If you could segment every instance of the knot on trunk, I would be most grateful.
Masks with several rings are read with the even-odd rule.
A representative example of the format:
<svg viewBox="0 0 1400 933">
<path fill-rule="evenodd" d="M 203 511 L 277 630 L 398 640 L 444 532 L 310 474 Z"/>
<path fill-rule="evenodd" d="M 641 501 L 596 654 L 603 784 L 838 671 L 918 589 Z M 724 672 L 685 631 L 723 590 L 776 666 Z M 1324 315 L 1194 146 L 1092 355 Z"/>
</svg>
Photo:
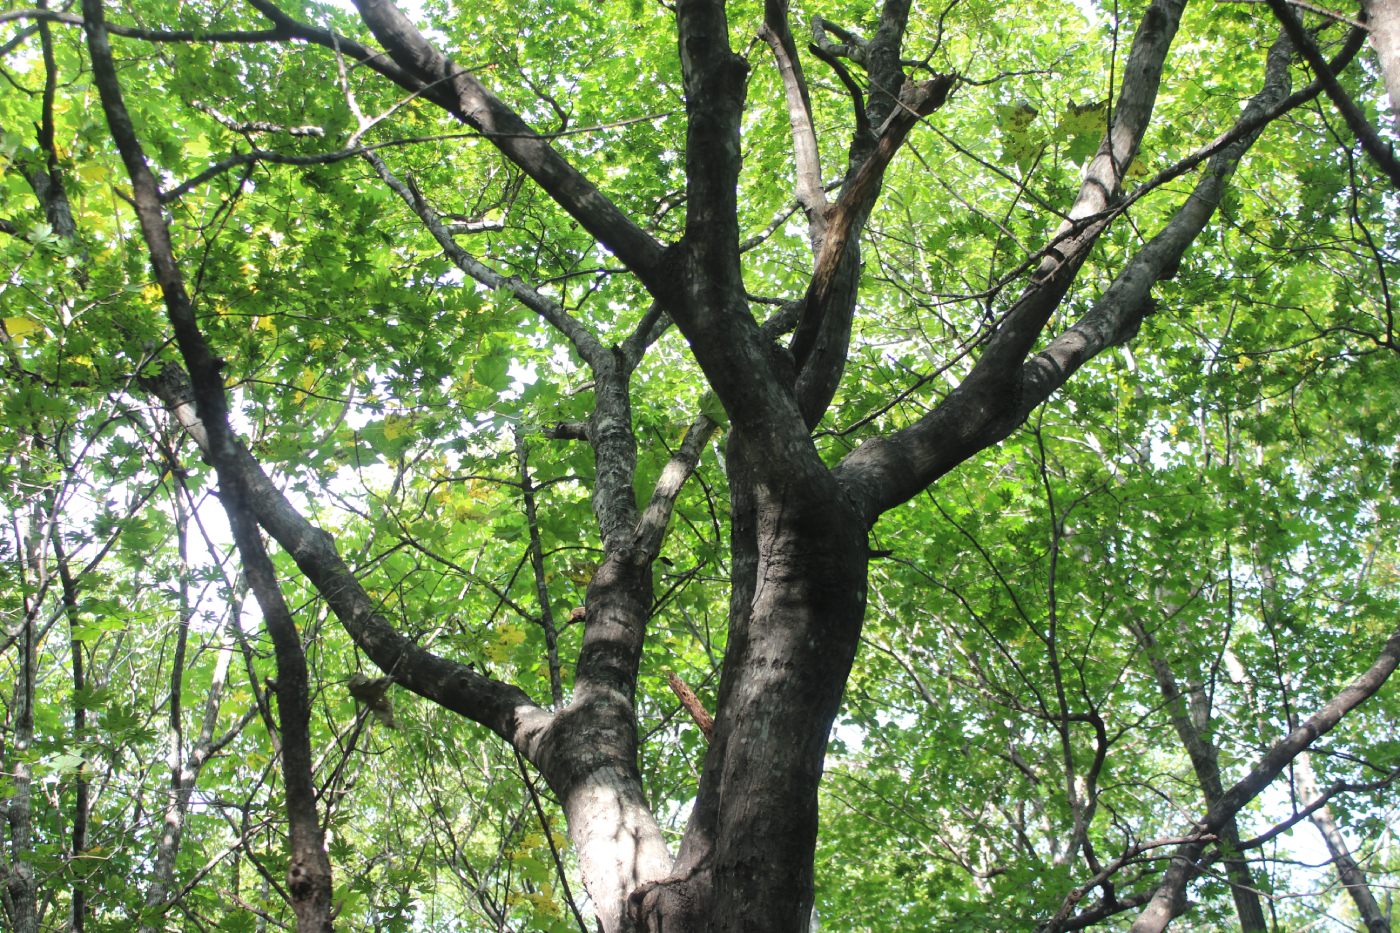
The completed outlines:
<svg viewBox="0 0 1400 933">
<path fill-rule="evenodd" d="M 327 880 L 313 865 L 309 865 L 304 859 L 294 858 L 288 869 L 288 890 L 294 902 L 313 898 L 321 887 L 328 887 Z"/>
<path fill-rule="evenodd" d="M 676 875 L 658 881 L 642 884 L 627 897 L 627 933 L 661 933 L 699 929 L 705 916 L 710 890 L 707 872 Z"/>
</svg>

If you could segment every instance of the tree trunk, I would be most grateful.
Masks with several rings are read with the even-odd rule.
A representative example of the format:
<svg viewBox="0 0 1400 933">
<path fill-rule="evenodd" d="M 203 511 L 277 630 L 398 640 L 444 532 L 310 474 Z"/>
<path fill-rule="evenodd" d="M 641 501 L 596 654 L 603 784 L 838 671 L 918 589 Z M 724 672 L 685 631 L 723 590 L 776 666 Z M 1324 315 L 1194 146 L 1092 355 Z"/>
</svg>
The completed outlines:
<svg viewBox="0 0 1400 933">
<path fill-rule="evenodd" d="M 795 485 L 758 484 L 752 491 L 757 564 L 750 605 L 737 605 L 721 687 L 714 739 L 707 756 L 699 796 L 675 872 L 664 882 L 635 891 L 630 902 L 638 927 L 648 933 L 738 932 L 799 933 L 808 929 L 813 899 L 813 866 L 818 820 L 818 789 L 830 731 L 855 654 L 866 602 L 867 541 L 865 524 L 832 482 L 814 494 Z M 731 472 L 731 483 L 747 478 L 747 471 Z"/>
<path fill-rule="evenodd" d="M 62 605 L 69 624 L 73 709 L 72 737 L 75 748 L 82 748 L 87 734 L 86 709 L 81 696 L 86 689 L 83 644 L 74 631 L 79 625 L 78 585 L 71 571 L 56 521 L 51 539 L 61 590 Z M 79 766 L 74 775 L 74 802 L 72 822 L 70 857 L 79 865 L 86 849 L 90 798 L 85 764 Z M 87 916 L 86 890 L 81 880 L 81 874 L 76 873 L 71 893 L 70 925 L 71 933 L 83 933 Z M 51 496 L 49 508 L 57 515 L 56 504 Z"/>
<path fill-rule="evenodd" d="M 214 731 L 221 706 L 228 672 L 233 655 L 233 644 L 227 643 L 220 648 L 205 702 L 203 726 L 194 746 L 183 760 L 173 761 L 170 790 L 149 884 L 143 902 L 140 933 L 157 933 L 175 875 L 176 862 L 192 798 L 200 772 L 209 759 L 214 747 Z M 236 604 L 230 625 L 237 625 L 240 613 Z"/>
<path fill-rule="evenodd" d="M 625 929 L 625 899 L 636 887 L 663 878 L 671 868 L 671 855 L 643 791 L 637 763 L 637 730 L 631 688 L 637 678 L 637 654 L 634 643 L 651 609 L 651 575 L 649 563 L 632 550 L 618 550 L 597 569 L 590 584 L 586 606 L 589 630 L 577 664 L 574 699 L 551 725 L 538 750 L 532 756 L 562 804 L 571 838 L 578 852 L 584 881 L 600 924 L 609 933 Z"/>
</svg>

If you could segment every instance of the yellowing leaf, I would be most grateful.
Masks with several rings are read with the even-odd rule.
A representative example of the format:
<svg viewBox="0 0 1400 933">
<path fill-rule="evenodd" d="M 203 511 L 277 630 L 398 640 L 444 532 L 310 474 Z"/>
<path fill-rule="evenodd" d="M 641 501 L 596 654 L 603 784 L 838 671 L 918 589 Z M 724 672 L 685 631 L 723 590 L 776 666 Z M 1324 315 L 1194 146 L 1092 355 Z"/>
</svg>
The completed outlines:
<svg viewBox="0 0 1400 933">
<path fill-rule="evenodd" d="M 487 513 L 483 510 L 471 506 L 463 503 L 459 503 L 454 506 L 452 514 L 457 521 L 462 523 L 483 521 L 487 516 Z"/>
<path fill-rule="evenodd" d="M 23 344 L 27 337 L 37 332 L 42 332 L 42 325 L 27 318 L 17 317 L 8 317 L 3 319 L 4 328 L 6 335 L 17 343 Z"/>
<path fill-rule="evenodd" d="M 77 167 L 76 173 L 81 180 L 89 184 L 96 184 L 106 181 L 109 176 L 108 168 L 97 162 L 88 161 L 83 163 Z"/>
<path fill-rule="evenodd" d="M 294 394 L 295 401 L 299 402 L 306 398 L 309 393 L 315 386 L 318 380 L 317 373 L 309 369 L 304 369 L 295 381 L 298 391 Z"/>
<path fill-rule="evenodd" d="M 1059 127 L 1066 133 L 1074 135 L 1085 134 L 1102 134 L 1106 128 L 1108 105 L 1107 98 L 1099 101 L 1082 104 L 1070 104 L 1060 121 Z"/>
<path fill-rule="evenodd" d="M 1130 178 L 1145 178 L 1153 174 L 1144 160 L 1138 159 L 1132 162 L 1125 173 L 1125 177 Z"/>
<path fill-rule="evenodd" d="M 527 900 L 538 910 L 545 913 L 552 914 L 555 912 L 555 905 L 552 898 L 548 894 L 543 891 L 530 893 L 525 895 L 525 899 Z"/>
<path fill-rule="evenodd" d="M 1011 104 L 998 105 L 995 109 L 995 114 L 999 127 L 1006 133 L 1015 135 L 1024 133 L 1035 119 L 1039 111 L 1027 101 L 1019 101 Z"/>
</svg>

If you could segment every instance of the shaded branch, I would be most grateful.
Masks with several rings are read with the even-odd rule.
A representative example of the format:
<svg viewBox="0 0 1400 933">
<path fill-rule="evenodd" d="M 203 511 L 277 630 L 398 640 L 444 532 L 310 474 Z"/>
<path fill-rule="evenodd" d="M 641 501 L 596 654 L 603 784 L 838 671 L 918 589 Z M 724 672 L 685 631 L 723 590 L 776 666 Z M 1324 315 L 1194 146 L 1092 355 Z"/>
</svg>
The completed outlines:
<svg viewBox="0 0 1400 933">
<path fill-rule="evenodd" d="M 854 311 L 859 235 L 880 193 L 885 171 L 914 125 L 945 103 L 957 80 L 954 75 L 938 75 L 932 79 L 905 86 L 898 105 L 880 127 L 878 142 L 847 179 L 831 211 L 791 345 L 793 359 L 800 372 L 798 396 L 807 425 L 814 426 L 830 402 L 839 383 L 848 349 L 850 321 Z"/>
<path fill-rule="evenodd" d="M 674 251 L 674 282 L 660 295 L 668 312 L 689 343 L 695 357 L 736 428 L 769 439 L 772 455 L 759 466 L 792 481 L 807 475 L 817 484 L 825 483 L 826 470 L 815 453 L 793 394 L 794 375 L 789 358 L 761 333 L 753 317 L 741 273 L 736 192 L 741 163 L 740 128 L 746 91 L 747 64 L 730 48 L 728 23 L 722 0 L 678 0 L 676 11 L 687 112 L 687 210 L 685 238 Z"/>
<path fill-rule="evenodd" d="M 595 335 L 560 305 L 524 283 L 519 278 L 503 276 L 477 259 L 458 244 L 450 228 L 410 181 L 406 183 L 395 175 L 375 152 L 365 151 L 362 155 L 388 187 L 414 212 L 442 249 L 445 256 L 461 271 L 488 288 L 507 291 L 519 302 L 557 330 L 573 345 L 585 362 L 596 367 L 607 351 Z"/>
<path fill-rule="evenodd" d="M 1391 771 L 1388 776 L 1377 781 L 1360 783 L 1337 780 L 1324 789 L 1319 791 L 1302 807 L 1295 807 L 1295 812 L 1288 818 L 1274 825 L 1264 832 L 1240 842 L 1239 847 L 1242 851 L 1257 848 L 1265 845 L 1305 820 L 1311 819 L 1316 812 L 1328 806 L 1331 800 L 1343 793 L 1372 792 L 1389 787 L 1400 775 L 1400 767 Z"/>
<path fill-rule="evenodd" d="M 293 37 L 291 33 L 281 28 L 258 30 L 219 30 L 204 32 L 192 30 L 154 30 L 108 22 L 106 29 L 111 35 L 154 42 L 187 42 L 252 43 L 285 41 Z M 30 20 L 76 26 L 82 26 L 84 22 L 83 16 L 61 11 L 42 9 L 23 9 L 0 12 L 0 23 L 16 20 Z"/>
<path fill-rule="evenodd" d="M 1337 11 L 1303 0 L 1285 0 L 1292 6 L 1315 13 L 1326 18 L 1355 28 L 1368 29 L 1366 24 Z M 1225 0 L 1223 2 L 1261 4 L 1267 4 L 1269 0 Z"/>
<path fill-rule="evenodd" d="M 866 113 L 866 104 L 863 91 L 837 56 L 828 48 L 813 42 L 809 47 L 810 52 L 833 69 L 851 98 L 856 122 L 856 135 L 861 136 L 873 136 L 871 125 Z"/>
<path fill-rule="evenodd" d="M 1086 883 L 1072 889 L 1063 900 L 1060 910 L 1052 917 L 1035 926 L 1036 933 L 1057 933 L 1086 927 L 1109 917 L 1147 902 L 1151 895 L 1143 893 L 1125 898 L 1104 899 L 1095 907 L 1074 915 L 1070 912 L 1089 892 L 1102 886 L 1125 867 L 1139 860 L 1146 854 L 1157 849 L 1179 845 L 1195 837 L 1169 837 L 1149 840 L 1129 846 L 1123 853 L 1102 868 Z"/>
<path fill-rule="evenodd" d="M 360 15 L 396 66 L 399 74 L 390 76 L 406 90 L 419 92 L 474 129 L 486 133 L 497 148 L 545 191 L 548 195 L 645 282 L 659 288 L 662 248 L 654 239 L 625 216 L 618 207 L 556 151 L 477 78 L 448 59 L 409 20 L 391 0 L 357 0 Z M 249 0 L 268 15 L 273 7 L 269 0 Z"/>
<path fill-rule="evenodd" d="M 906 77 L 902 55 L 903 43 L 912 7 L 912 0 L 882 0 L 876 33 L 866 44 L 866 60 L 864 64 L 871 89 L 868 100 L 867 115 L 871 124 L 877 127 L 877 135 L 883 134 L 885 121 L 901 106 L 900 97 L 906 93 Z M 852 143 L 851 155 L 858 158 L 863 157 L 867 143 L 858 137 Z"/>
<path fill-rule="evenodd" d="M 1169 718 L 1190 761 L 1206 805 L 1213 805 L 1223 793 L 1218 751 L 1207 722 L 1198 723 L 1192 716 L 1192 699 L 1205 711 L 1208 704 L 1200 684 L 1188 683 L 1187 690 L 1194 694 L 1189 701 L 1156 639 L 1146 627 L 1135 621 L 1128 621 L 1127 626 L 1142 647 L 1156 678 Z M 1233 816 L 1220 827 L 1222 857 L 1242 931 L 1264 931 L 1268 928 L 1249 863 L 1240 855 L 1239 829 Z M 1181 609 L 1167 602 L 1168 618 Z"/>
<path fill-rule="evenodd" d="M 37 32 L 38 28 L 36 24 L 34 24 L 24 27 L 12 37 L 0 44 L 0 56 L 8 55 L 12 51 Z"/>
<path fill-rule="evenodd" d="M 837 478 L 861 504 L 870 522 L 885 510 L 911 497 L 968 457 L 1005 437 L 1080 364 L 1106 347 L 1129 338 L 1150 309 L 1150 284 L 1175 269 L 1181 255 L 1213 213 L 1235 163 L 1258 132 L 1223 150 L 1177 216 L 1123 271 L 1089 314 L 1095 321 L 1092 338 L 1078 342 L 1073 360 L 1064 354 L 1068 340 L 1027 364 L 1023 361 L 1071 284 L 1104 222 L 1098 221 L 1064 239 L 1063 261 L 1047 257 L 1049 273 L 1039 274 L 1007 314 L 968 377 L 932 411 L 907 428 L 863 443 L 836 467 Z M 1142 20 L 1134 45 L 1114 123 L 1088 170 L 1068 226 L 1072 231 L 1078 219 L 1073 215 L 1092 216 L 1116 189 L 1126 162 L 1136 151 L 1155 101 L 1164 61 L 1183 8 L 1182 0 L 1157 0 Z M 1266 110 L 1284 96 L 1277 84 L 1277 56 L 1271 54 L 1266 87 L 1247 109 L 1249 116 Z"/>
<path fill-rule="evenodd" d="M 1368 933 L 1392 933 L 1389 918 L 1377 902 L 1365 873 L 1353 855 L 1329 807 L 1324 805 L 1314 810 L 1310 818 L 1326 845 L 1339 879 L 1349 894 Z M 1306 796 L 1317 796 L 1316 776 L 1309 753 L 1304 752 L 1294 760 L 1294 776 L 1300 793 Z"/>
<path fill-rule="evenodd" d="M 325 133 L 323 128 L 316 125 L 286 126 L 265 121 L 240 121 L 229 117 L 210 105 L 201 101 L 190 101 L 193 108 L 210 116 L 226 128 L 234 132 L 246 134 L 257 133 L 276 133 L 299 137 L 323 137 Z"/>
<path fill-rule="evenodd" d="M 863 37 L 839 25 L 820 16 L 813 16 L 811 21 L 812 43 L 830 58 L 846 58 L 864 66 L 867 62 L 868 43 Z M 841 42 L 834 42 L 828 37 L 828 33 L 837 37 Z"/>
<path fill-rule="evenodd" d="M 565 422 L 561 421 L 542 427 L 540 432 L 547 438 L 559 440 L 589 441 L 588 431 L 586 422 Z"/>
<path fill-rule="evenodd" d="M 706 446 L 718 429 L 718 424 L 704 413 L 698 415 L 687 429 L 679 447 L 664 466 L 655 486 L 650 500 L 637 525 L 636 538 L 639 547 L 650 560 L 659 555 L 661 544 L 669 524 L 676 500 L 685 482 L 694 471 Z"/>
<path fill-rule="evenodd" d="M 1357 677 L 1311 717 L 1275 743 L 1250 770 L 1195 822 L 1195 838 L 1177 849 L 1164 879 L 1155 891 L 1151 901 L 1131 927 L 1131 933 L 1160 933 L 1183 908 L 1185 887 L 1198 872 L 1197 863 L 1206 841 L 1276 779 L 1291 762 L 1314 742 L 1337 726 L 1343 718 L 1377 692 L 1400 664 L 1400 630 L 1399 626 L 1389 637 L 1372 666 Z"/>
<path fill-rule="evenodd" d="M 1113 119 L 1093 159 L 1086 168 L 1077 198 L 1052 239 L 1056 242 L 1039 264 L 1031 285 L 1006 315 L 976 367 L 973 374 L 985 378 L 1009 377 L 1025 358 L 1107 224 L 1105 220 L 1084 222 L 1104 212 L 1118 195 L 1122 179 L 1135 158 L 1154 110 L 1164 65 L 1186 4 L 1185 0 L 1154 0 L 1141 18 L 1124 71 L 1123 85 L 1112 110 Z"/>
<path fill-rule="evenodd" d="M 482 675 L 472 667 L 438 656 L 416 645 L 387 620 L 340 555 L 330 535 L 310 523 L 300 514 L 241 443 L 236 442 L 237 466 L 251 490 L 253 510 L 260 524 L 292 557 L 358 645 L 376 665 L 403 687 L 488 727 L 530 757 L 534 737 L 548 725 L 549 716 L 516 687 Z M 172 364 L 144 383 L 146 388 L 160 399 L 199 447 L 207 451 L 209 441 L 204 425 L 195 410 L 188 376 Z"/>
<path fill-rule="evenodd" d="M 540 612 L 538 621 L 545 638 L 547 664 L 551 689 L 552 708 L 557 710 L 563 707 L 564 700 L 558 644 L 558 632 L 549 595 L 534 484 L 528 466 L 528 452 L 522 432 L 517 428 L 514 435 L 514 447 L 519 469 L 520 487 L 526 515 L 528 534 L 528 552 L 535 584 L 535 590 Z"/>
<path fill-rule="evenodd" d="M 670 327 L 672 322 L 660 302 L 652 302 L 632 332 L 623 343 L 622 352 L 628 369 L 635 369 L 650 346 L 654 344 Z"/>
<path fill-rule="evenodd" d="M 236 152 L 214 163 L 191 178 L 161 195 L 163 203 L 172 203 L 200 185 L 234 168 L 261 162 L 294 166 L 332 164 L 357 156 L 387 148 L 457 139 L 486 138 L 493 134 L 472 131 L 464 133 L 438 134 L 400 138 L 362 145 L 352 145 L 334 152 L 305 154 L 286 154 L 270 150 L 254 149 L 248 152 Z M 549 136 L 579 135 L 617 126 L 655 119 L 652 115 L 607 124 L 573 128 Z M 454 233 L 489 231 L 502 228 L 497 222 L 462 221 L 445 225 Z M 319 128 L 307 127 L 299 129 L 310 130 Z"/>
</svg>

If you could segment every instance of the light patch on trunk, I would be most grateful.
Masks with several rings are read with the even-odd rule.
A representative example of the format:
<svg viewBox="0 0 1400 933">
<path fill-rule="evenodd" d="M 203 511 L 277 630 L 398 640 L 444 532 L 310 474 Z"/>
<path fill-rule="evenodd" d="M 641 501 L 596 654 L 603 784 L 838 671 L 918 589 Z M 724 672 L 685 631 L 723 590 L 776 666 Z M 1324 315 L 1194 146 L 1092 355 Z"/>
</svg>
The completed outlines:
<svg viewBox="0 0 1400 933">
<path fill-rule="evenodd" d="M 673 858 L 664 843 L 654 818 L 643 799 L 610 769 L 602 769 L 594 774 L 569 796 L 566 806 L 570 835 L 579 853 L 584 882 L 603 928 L 608 931 L 619 929 L 624 899 L 640 884 L 663 879 L 669 872 Z"/>
</svg>

